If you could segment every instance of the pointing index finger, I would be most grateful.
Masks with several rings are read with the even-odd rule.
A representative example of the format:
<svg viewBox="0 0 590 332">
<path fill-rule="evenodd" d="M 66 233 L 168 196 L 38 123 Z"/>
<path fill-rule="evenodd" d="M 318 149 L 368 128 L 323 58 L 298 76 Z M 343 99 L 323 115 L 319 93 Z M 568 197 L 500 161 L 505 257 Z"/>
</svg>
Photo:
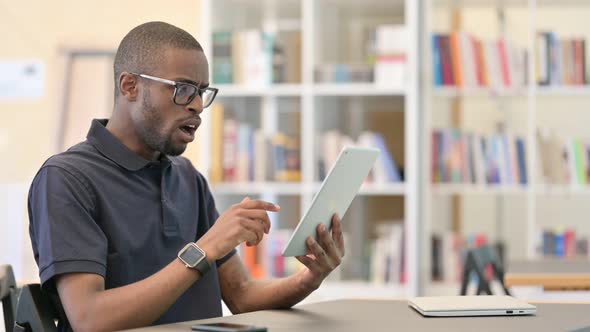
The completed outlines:
<svg viewBox="0 0 590 332">
<path fill-rule="evenodd" d="M 273 212 L 277 212 L 280 210 L 280 206 L 277 205 L 272 203 L 260 200 L 248 200 L 246 201 L 242 201 L 240 204 L 242 208 L 251 209 L 260 209 Z"/>
</svg>

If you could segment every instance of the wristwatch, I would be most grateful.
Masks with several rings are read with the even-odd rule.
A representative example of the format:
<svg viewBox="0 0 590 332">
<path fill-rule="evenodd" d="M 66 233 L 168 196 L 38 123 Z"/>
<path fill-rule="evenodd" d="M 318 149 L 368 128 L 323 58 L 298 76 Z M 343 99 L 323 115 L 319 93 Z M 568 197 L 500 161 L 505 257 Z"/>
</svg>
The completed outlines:
<svg viewBox="0 0 590 332">
<path fill-rule="evenodd" d="M 207 259 L 206 253 L 195 243 L 189 243 L 183 248 L 178 252 L 178 258 L 189 268 L 197 270 L 200 274 L 202 278 L 210 269 L 210 265 Z"/>
</svg>

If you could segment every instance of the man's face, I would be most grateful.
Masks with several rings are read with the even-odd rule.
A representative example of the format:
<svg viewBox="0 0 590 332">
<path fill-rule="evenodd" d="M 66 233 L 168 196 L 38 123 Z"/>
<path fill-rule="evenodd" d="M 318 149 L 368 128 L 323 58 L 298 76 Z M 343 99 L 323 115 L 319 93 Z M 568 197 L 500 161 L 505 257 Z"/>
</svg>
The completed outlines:
<svg viewBox="0 0 590 332">
<path fill-rule="evenodd" d="M 174 86 L 141 78 L 142 86 L 140 107 L 132 112 L 131 116 L 138 135 L 149 149 L 173 156 L 179 155 L 185 151 L 187 144 L 194 140 L 194 134 L 201 122 L 199 114 L 203 111 L 201 98 L 197 95 L 192 102 L 187 105 L 181 106 L 173 102 Z M 200 87 L 206 87 L 209 83 L 207 59 L 202 51 L 172 48 L 168 48 L 164 53 L 164 59 L 161 64 L 150 73 L 141 73 L 174 81 L 191 83 Z"/>
</svg>

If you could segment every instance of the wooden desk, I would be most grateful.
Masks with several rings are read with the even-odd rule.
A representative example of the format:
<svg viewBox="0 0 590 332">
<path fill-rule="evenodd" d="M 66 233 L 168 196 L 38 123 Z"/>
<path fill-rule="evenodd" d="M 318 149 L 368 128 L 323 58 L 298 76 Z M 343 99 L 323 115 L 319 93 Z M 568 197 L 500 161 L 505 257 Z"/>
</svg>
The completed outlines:
<svg viewBox="0 0 590 332">
<path fill-rule="evenodd" d="M 535 304 L 538 312 L 536 316 L 459 317 L 435 318 L 426 318 L 407 306 L 406 300 L 339 300 L 298 306 L 290 310 L 269 310 L 204 320 L 156 326 L 134 330 L 137 331 L 177 331 L 190 332 L 192 324 L 222 322 L 248 324 L 267 327 L 269 332 L 279 331 L 283 332 L 318 331 L 326 332 L 391 331 L 474 331 L 482 332 L 493 331 L 532 331 L 536 332 L 553 331 L 569 331 L 590 326 L 590 304 Z"/>
<path fill-rule="evenodd" d="M 504 280 L 506 287 L 517 286 L 541 286 L 546 290 L 590 289 L 590 260 L 584 259 L 571 260 L 559 259 L 540 259 L 542 260 L 524 261 L 516 261 L 509 264 Z"/>
</svg>

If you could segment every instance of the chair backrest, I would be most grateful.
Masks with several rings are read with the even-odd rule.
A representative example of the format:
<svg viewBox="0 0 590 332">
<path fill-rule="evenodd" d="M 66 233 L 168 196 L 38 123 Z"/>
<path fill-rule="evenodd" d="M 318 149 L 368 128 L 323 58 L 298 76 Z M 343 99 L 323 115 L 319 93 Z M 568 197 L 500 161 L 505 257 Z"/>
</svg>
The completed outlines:
<svg viewBox="0 0 590 332">
<path fill-rule="evenodd" d="M 41 289 L 40 284 L 29 284 L 22 287 L 18 300 L 14 329 L 14 332 L 53 332 L 57 331 L 56 320 L 59 318 L 57 312 L 50 299 Z"/>
<path fill-rule="evenodd" d="M 489 295 L 493 295 L 490 284 L 485 272 L 487 266 L 491 266 L 493 273 L 493 277 L 495 277 L 501 285 L 506 295 L 510 295 L 510 293 L 504 284 L 504 269 L 499 256 L 494 248 L 488 245 L 485 245 L 478 248 L 472 249 L 468 251 L 465 260 L 461 290 L 461 295 L 466 295 L 467 291 L 467 287 L 470 281 L 472 274 L 476 274 L 478 286 L 477 289 L 477 295 L 484 293 Z"/>
<path fill-rule="evenodd" d="M 5 331 L 12 331 L 14 324 L 14 316 L 16 309 L 18 293 L 18 288 L 17 290 L 15 279 L 11 265 L 0 265 L 0 300 L 2 303 L 4 319 Z"/>
</svg>

